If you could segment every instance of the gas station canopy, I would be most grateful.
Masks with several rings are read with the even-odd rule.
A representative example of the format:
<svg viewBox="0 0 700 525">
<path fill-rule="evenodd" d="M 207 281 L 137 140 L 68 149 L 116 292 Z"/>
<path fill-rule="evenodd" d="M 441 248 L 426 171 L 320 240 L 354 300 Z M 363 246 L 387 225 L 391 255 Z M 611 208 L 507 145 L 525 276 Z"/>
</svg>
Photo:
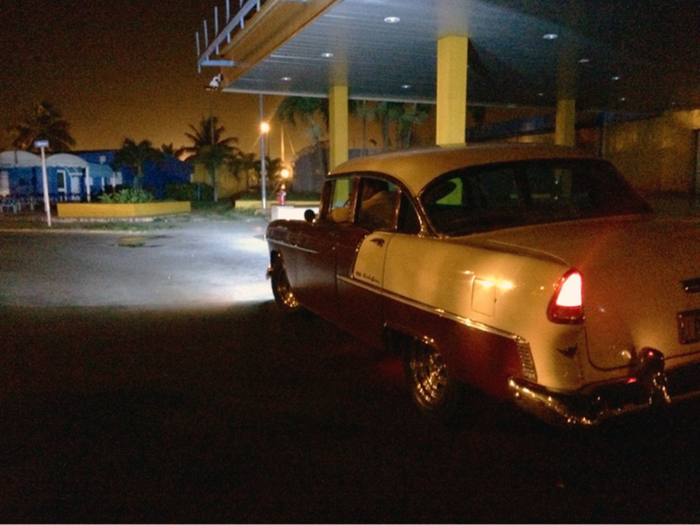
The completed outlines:
<svg viewBox="0 0 700 525">
<path fill-rule="evenodd" d="M 700 4 L 695 0 L 610 0 L 604 1 L 576 0 L 228 0 L 224 11 L 214 10 L 197 35 L 198 67 L 221 75 L 219 87 L 224 91 L 325 97 L 333 84 L 347 85 L 350 99 L 436 102 L 437 42 L 444 37 L 454 35 L 468 38 L 468 100 L 470 105 L 552 107 L 560 97 L 575 98 L 579 109 L 634 111 L 659 111 L 675 107 L 700 107 Z"/>
</svg>

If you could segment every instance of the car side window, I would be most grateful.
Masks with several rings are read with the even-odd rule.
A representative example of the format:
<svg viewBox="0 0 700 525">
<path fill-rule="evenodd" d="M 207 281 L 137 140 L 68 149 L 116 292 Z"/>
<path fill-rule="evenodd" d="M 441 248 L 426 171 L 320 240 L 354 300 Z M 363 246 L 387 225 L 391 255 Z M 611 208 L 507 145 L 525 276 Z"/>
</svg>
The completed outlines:
<svg viewBox="0 0 700 525">
<path fill-rule="evenodd" d="M 430 222 L 439 233 L 450 235 L 462 235 L 499 228 L 567 220 L 584 216 L 595 217 L 626 213 L 647 213 L 650 209 L 630 189 L 625 181 L 606 163 L 577 160 L 531 160 L 457 170 L 435 180 L 422 192 L 421 201 Z"/>
<path fill-rule="evenodd" d="M 376 178 L 366 177 L 361 180 L 358 195 L 358 211 L 357 225 L 361 227 L 372 231 L 379 229 L 389 230 L 394 228 L 396 220 L 397 200 L 399 193 L 397 186 L 387 181 Z"/>
<path fill-rule="evenodd" d="M 353 185 L 353 177 L 342 177 L 329 182 L 328 197 L 329 201 L 326 208 L 326 217 L 334 222 L 348 222 L 352 220 L 350 212 L 351 208 L 351 200 Z"/>
<path fill-rule="evenodd" d="M 439 232 L 452 234 L 456 232 L 465 233 L 498 227 L 504 227 L 518 221 L 523 208 L 522 195 L 518 183 L 518 170 L 512 165 L 502 165 L 455 172 L 450 176 L 441 179 L 426 189 L 422 197 L 422 201 L 433 224 Z"/>
</svg>

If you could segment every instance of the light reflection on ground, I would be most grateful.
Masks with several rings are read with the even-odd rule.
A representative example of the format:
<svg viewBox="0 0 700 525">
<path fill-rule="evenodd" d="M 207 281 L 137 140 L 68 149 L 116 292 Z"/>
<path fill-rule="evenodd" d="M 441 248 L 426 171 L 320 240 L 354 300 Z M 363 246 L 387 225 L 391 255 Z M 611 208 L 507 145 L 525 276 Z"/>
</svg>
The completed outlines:
<svg viewBox="0 0 700 525">
<path fill-rule="evenodd" d="M 116 233 L 1 232 L 0 240 L 0 305 L 19 307 L 88 307 L 111 306 L 139 307 L 150 306 L 168 308 L 216 305 L 270 301 L 272 294 L 266 275 L 269 257 L 263 236 L 266 222 L 262 219 L 248 221 L 183 223 L 164 234 L 155 232 L 129 236 Z M 134 240 L 125 245 L 125 237 Z"/>
</svg>

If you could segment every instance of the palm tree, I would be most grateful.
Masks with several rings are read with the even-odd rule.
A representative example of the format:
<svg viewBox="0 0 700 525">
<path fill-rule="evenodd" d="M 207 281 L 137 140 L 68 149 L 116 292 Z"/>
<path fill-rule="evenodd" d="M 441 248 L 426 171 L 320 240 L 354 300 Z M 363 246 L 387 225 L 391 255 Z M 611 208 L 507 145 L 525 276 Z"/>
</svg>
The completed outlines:
<svg viewBox="0 0 700 525">
<path fill-rule="evenodd" d="M 161 144 L 160 150 L 164 157 L 169 157 L 178 158 L 181 153 L 182 148 L 176 149 L 172 143 L 168 144 Z"/>
<path fill-rule="evenodd" d="M 298 122 L 310 126 L 312 137 L 318 140 L 324 128 L 327 128 L 329 117 L 329 108 L 327 98 L 305 97 L 285 97 L 280 103 L 275 114 L 276 118 L 282 122 L 287 122 L 296 127 Z M 317 118 L 320 114 L 324 124 L 323 128 L 318 124 Z"/>
<path fill-rule="evenodd" d="M 393 145 L 391 138 L 391 126 L 399 121 L 404 112 L 404 107 L 402 103 L 396 102 L 385 102 L 387 101 L 379 103 L 376 109 L 376 114 L 380 124 L 382 135 L 384 149 L 391 149 Z"/>
<path fill-rule="evenodd" d="M 268 155 L 265 158 L 265 163 L 267 178 L 267 190 L 274 191 L 282 182 L 282 170 L 285 168 L 281 158 L 271 159 Z M 261 160 L 254 160 L 254 168 L 261 181 Z"/>
<path fill-rule="evenodd" d="M 231 172 L 236 179 L 240 180 L 241 175 L 245 177 L 245 185 L 246 191 L 250 191 L 251 187 L 257 184 L 258 175 L 255 167 L 259 166 L 260 162 L 255 160 L 255 153 L 244 153 L 238 150 L 231 161 Z M 255 171 L 256 175 L 252 176 Z"/>
<path fill-rule="evenodd" d="M 194 164 L 201 164 L 207 167 L 210 174 L 210 178 L 214 191 L 214 201 L 218 203 L 218 197 L 216 179 L 216 172 L 223 164 L 235 165 L 236 158 L 240 151 L 234 144 L 238 142 L 238 138 L 232 137 L 222 138 L 226 128 L 219 124 L 217 117 L 211 116 L 200 121 L 198 128 L 190 124 L 191 133 L 185 133 L 192 142 L 192 146 L 183 147 L 180 151 L 191 155 L 188 160 Z"/>
<path fill-rule="evenodd" d="M 245 176 L 246 187 L 246 191 L 251 190 L 251 183 L 256 184 L 255 179 L 251 180 L 252 172 L 256 172 L 258 178 L 260 177 L 259 172 L 259 161 L 256 161 L 254 153 L 244 153 L 238 150 L 231 161 L 231 171 L 235 177 L 239 180 L 241 175 Z"/>
<path fill-rule="evenodd" d="M 422 124 L 426 119 L 430 110 L 430 105 L 414 103 L 404 105 L 403 114 L 399 117 L 398 126 L 398 133 L 397 142 L 405 149 L 410 147 L 413 139 L 413 131 L 416 125 Z"/>
<path fill-rule="evenodd" d="M 76 142 L 69 132 L 70 125 L 62 116 L 60 112 L 48 102 L 44 101 L 33 106 L 26 111 L 18 124 L 11 126 L 8 130 L 14 137 L 12 145 L 19 150 L 38 151 L 34 146 L 35 140 L 48 140 L 49 144 L 47 151 L 54 152 L 70 151 Z"/>
<path fill-rule="evenodd" d="M 362 122 L 362 155 L 366 155 L 367 151 L 367 123 L 375 119 L 376 117 L 376 108 L 372 105 L 368 105 L 368 101 L 365 100 L 359 101 L 351 99 L 349 102 L 349 111 L 353 116 Z"/>
<path fill-rule="evenodd" d="M 144 174 L 145 166 L 148 161 L 155 162 L 160 162 L 164 155 L 158 150 L 154 148 L 149 140 L 144 140 L 138 143 L 130 138 L 126 138 L 123 143 L 121 149 L 116 152 L 115 159 L 113 166 L 115 170 L 125 166 L 134 168 L 136 172 L 136 176 L 134 180 L 134 187 L 137 188 L 141 187 Z"/>
<path fill-rule="evenodd" d="M 329 119 L 329 112 L 328 99 L 324 98 L 304 97 L 285 97 L 280 103 L 275 114 L 275 118 L 282 123 L 288 123 L 295 127 L 299 123 L 307 126 L 312 140 L 312 145 L 315 155 L 316 165 L 314 169 L 318 174 L 324 174 L 327 170 L 323 157 L 321 145 L 321 138 L 325 130 L 327 130 Z M 321 117 L 323 126 L 318 122 L 319 116 Z"/>
</svg>

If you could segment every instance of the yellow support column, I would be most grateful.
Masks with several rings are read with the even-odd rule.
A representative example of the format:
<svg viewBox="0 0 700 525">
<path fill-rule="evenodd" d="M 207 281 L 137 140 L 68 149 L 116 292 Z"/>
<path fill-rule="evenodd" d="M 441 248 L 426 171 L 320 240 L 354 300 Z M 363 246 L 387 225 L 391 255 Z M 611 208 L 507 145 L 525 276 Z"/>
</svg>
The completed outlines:
<svg viewBox="0 0 700 525">
<path fill-rule="evenodd" d="M 331 170 L 348 159 L 348 128 L 349 124 L 348 119 L 348 89 L 347 85 L 333 85 L 329 90 L 329 131 L 330 166 Z"/>
<path fill-rule="evenodd" d="M 467 79 L 468 37 L 451 35 L 438 39 L 437 68 L 437 103 L 436 126 L 436 143 L 441 146 L 460 145 L 465 143 L 467 96 Z"/>
<path fill-rule="evenodd" d="M 565 146 L 576 146 L 575 121 L 576 114 L 575 107 L 575 99 L 560 99 L 557 104 L 555 135 L 555 144 Z"/>
</svg>

